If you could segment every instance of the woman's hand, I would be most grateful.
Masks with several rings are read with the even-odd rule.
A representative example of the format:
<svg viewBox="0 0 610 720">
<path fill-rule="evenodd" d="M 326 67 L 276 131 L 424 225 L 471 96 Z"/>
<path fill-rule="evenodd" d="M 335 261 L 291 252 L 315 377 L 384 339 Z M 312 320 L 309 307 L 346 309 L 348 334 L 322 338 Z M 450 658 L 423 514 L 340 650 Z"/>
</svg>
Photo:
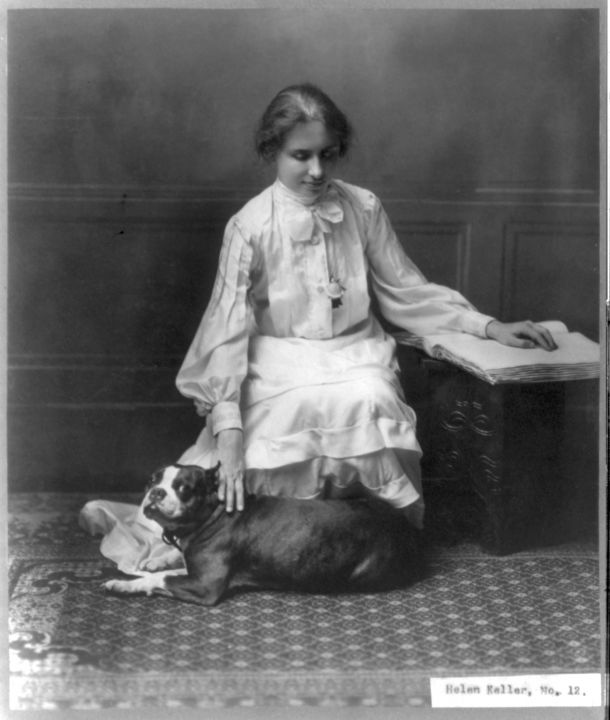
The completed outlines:
<svg viewBox="0 0 610 720">
<path fill-rule="evenodd" d="M 244 509 L 244 467 L 243 434 L 240 429 L 229 428 L 221 431 L 216 435 L 218 454 L 220 462 L 219 474 L 219 487 L 218 496 L 220 501 L 225 503 L 226 512 L 233 512 L 234 505 L 239 512 Z"/>
<path fill-rule="evenodd" d="M 486 333 L 487 337 L 495 340 L 505 345 L 524 348 L 529 348 L 540 347 L 548 351 L 557 349 L 557 346 L 550 332 L 544 327 L 530 321 L 526 321 L 510 323 L 502 323 L 496 320 L 489 322 L 486 328 Z"/>
</svg>

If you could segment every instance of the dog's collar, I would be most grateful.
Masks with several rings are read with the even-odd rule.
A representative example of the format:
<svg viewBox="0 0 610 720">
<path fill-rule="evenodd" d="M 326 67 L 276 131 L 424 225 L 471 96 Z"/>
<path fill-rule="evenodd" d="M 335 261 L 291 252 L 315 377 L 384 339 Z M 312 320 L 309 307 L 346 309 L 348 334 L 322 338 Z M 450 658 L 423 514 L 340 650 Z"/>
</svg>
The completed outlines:
<svg viewBox="0 0 610 720">
<path fill-rule="evenodd" d="M 183 550 L 180 542 L 194 534 L 198 528 L 197 523 L 188 525 L 171 530 L 164 528 L 162 535 L 162 540 L 167 544 L 175 547 L 181 551 Z M 226 511 L 223 504 L 219 504 L 201 527 L 204 528 L 215 523 Z"/>
<path fill-rule="evenodd" d="M 172 545 L 179 549 L 182 549 L 179 542 L 185 538 L 193 534 L 196 527 L 195 525 L 188 525 L 186 526 L 177 528 L 176 530 L 170 530 L 166 528 L 163 531 L 162 538 L 165 543 L 169 545 Z"/>
<path fill-rule="evenodd" d="M 177 538 L 176 533 L 172 532 L 165 528 L 162 535 L 162 540 L 167 544 L 176 547 L 179 551 L 181 548 Z"/>
</svg>

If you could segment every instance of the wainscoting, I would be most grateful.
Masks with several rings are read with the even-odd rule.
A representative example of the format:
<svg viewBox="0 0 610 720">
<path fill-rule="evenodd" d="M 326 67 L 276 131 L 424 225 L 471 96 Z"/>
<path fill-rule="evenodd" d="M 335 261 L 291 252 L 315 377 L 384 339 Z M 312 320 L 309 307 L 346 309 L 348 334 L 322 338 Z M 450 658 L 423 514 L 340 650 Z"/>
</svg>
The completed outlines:
<svg viewBox="0 0 610 720">
<path fill-rule="evenodd" d="M 226 191 L 219 187 L 159 188 L 11 185 L 9 189 L 9 476 L 11 491 L 139 490 L 151 470 L 177 456 L 194 441 L 202 421 L 174 388 L 174 377 L 211 292 L 224 224 L 256 189 Z M 416 200 L 403 197 L 395 189 L 376 189 L 408 253 L 431 280 L 460 289 L 480 310 L 504 319 L 563 319 L 569 327 L 597 339 L 599 311 L 598 207 L 593 193 L 480 191 L 468 199 Z M 597 400 L 594 394 L 575 391 L 568 401 L 580 433 L 596 434 Z"/>
</svg>

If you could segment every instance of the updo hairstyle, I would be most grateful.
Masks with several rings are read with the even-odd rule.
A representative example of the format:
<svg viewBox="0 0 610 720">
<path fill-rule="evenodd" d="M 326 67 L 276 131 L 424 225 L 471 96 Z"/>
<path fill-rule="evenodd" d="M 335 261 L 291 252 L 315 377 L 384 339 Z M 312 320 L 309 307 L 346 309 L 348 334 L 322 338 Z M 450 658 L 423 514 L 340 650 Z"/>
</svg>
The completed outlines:
<svg viewBox="0 0 610 720">
<path fill-rule="evenodd" d="M 299 123 L 318 120 L 323 123 L 328 131 L 334 135 L 339 145 L 339 157 L 345 156 L 349 148 L 353 133 L 352 128 L 346 116 L 322 90 L 310 83 L 289 86 L 280 91 L 271 102 L 263 114 L 255 135 L 255 145 L 258 155 L 266 162 L 273 161 L 282 147 L 286 137 Z"/>
</svg>

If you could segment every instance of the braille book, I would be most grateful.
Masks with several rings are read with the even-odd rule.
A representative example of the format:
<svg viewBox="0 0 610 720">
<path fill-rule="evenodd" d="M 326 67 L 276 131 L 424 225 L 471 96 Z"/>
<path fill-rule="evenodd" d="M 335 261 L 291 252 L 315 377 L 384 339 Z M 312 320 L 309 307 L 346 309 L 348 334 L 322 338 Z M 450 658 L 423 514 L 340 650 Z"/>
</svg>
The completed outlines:
<svg viewBox="0 0 610 720">
<path fill-rule="evenodd" d="M 597 378 L 600 373 L 600 345 L 578 332 L 569 332 L 565 324 L 559 321 L 546 321 L 538 324 L 545 326 L 552 333 L 558 348 L 552 351 L 547 351 L 541 348 L 519 348 L 507 346 L 490 339 L 482 338 L 465 333 L 438 334 L 422 337 L 403 332 L 394 333 L 398 343 L 419 348 L 433 358 L 446 361 L 457 366 L 491 384 L 518 382 L 525 383 L 561 381 Z"/>
</svg>

